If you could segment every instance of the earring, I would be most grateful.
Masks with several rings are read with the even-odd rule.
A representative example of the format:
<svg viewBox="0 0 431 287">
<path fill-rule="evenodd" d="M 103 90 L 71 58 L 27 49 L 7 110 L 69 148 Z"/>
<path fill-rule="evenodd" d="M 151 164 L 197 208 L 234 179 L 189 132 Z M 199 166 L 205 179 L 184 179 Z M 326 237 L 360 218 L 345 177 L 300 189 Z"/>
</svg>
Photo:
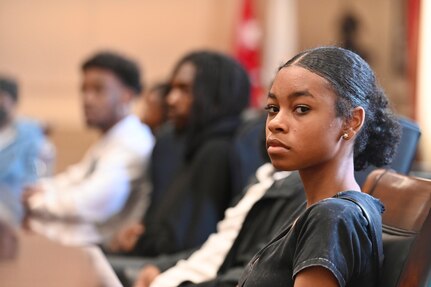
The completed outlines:
<svg viewBox="0 0 431 287">
<path fill-rule="evenodd" d="M 349 136 L 347 132 L 345 132 L 342 136 L 342 137 L 344 140 L 348 140 L 349 138 Z"/>
</svg>

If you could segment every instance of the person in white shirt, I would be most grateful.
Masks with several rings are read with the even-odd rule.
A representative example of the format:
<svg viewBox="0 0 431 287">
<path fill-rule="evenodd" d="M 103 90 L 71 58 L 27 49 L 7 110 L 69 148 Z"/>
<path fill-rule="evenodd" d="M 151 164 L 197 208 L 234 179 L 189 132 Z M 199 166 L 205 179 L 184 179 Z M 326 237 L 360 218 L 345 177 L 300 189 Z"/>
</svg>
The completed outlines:
<svg viewBox="0 0 431 287">
<path fill-rule="evenodd" d="M 81 87 L 84 113 L 87 126 L 99 130 L 103 136 L 90 148 L 81 162 L 71 167 L 65 172 L 51 178 L 47 178 L 27 187 L 23 197 L 24 202 L 30 213 L 56 219 L 61 223 L 58 227 L 46 232 L 48 236 L 66 243 L 79 244 L 84 243 L 100 243 L 104 238 L 104 232 L 112 233 L 117 226 L 124 220 L 118 217 L 130 217 L 129 211 L 138 210 L 141 215 L 149 201 L 141 198 L 148 195 L 149 188 L 138 186 L 146 170 L 154 142 L 150 129 L 139 120 L 131 111 L 131 102 L 141 91 L 140 72 L 138 66 L 130 60 L 118 54 L 107 52 L 103 52 L 95 55 L 82 64 L 83 79 Z M 72 222 L 89 223 L 81 232 L 73 232 L 65 228 L 66 223 Z M 132 208 L 128 205 L 130 201 L 142 204 L 137 208 Z M 140 193 L 140 200 L 134 196 L 133 192 Z M 140 214 L 132 216 L 138 219 Z"/>
</svg>

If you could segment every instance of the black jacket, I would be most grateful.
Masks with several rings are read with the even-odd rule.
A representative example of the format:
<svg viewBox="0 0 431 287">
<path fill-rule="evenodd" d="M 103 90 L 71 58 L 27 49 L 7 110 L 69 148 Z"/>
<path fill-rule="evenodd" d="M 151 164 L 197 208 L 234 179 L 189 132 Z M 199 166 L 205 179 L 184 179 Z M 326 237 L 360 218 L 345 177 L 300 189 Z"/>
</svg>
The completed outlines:
<svg viewBox="0 0 431 287">
<path fill-rule="evenodd" d="M 294 172 L 292 175 L 274 182 L 261 199 L 256 202 L 250 210 L 245 219 L 242 227 L 239 233 L 218 272 L 217 277 L 213 280 L 198 284 L 194 284 L 189 282 L 185 282 L 179 286 L 236 286 L 237 283 L 245 267 L 255 254 L 273 238 L 281 228 L 291 223 L 305 210 L 306 202 L 303 186 L 298 173 Z M 165 260 L 160 266 L 165 269 L 168 267 Z"/>
<path fill-rule="evenodd" d="M 139 239 L 133 251 L 134 255 L 149 257 L 176 252 L 196 247 L 203 243 L 211 233 L 215 231 L 217 222 L 222 219 L 224 212 L 233 197 L 230 159 L 232 144 L 232 138 L 239 122 L 235 121 L 221 121 L 210 127 L 194 138 L 193 145 L 193 153 L 190 149 L 191 143 L 186 141 L 188 147 L 184 149 L 185 157 L 175 174 L 172 181 L 162 195 L 152 202 L 144 218 L 145 232 Z"/>
</svg>

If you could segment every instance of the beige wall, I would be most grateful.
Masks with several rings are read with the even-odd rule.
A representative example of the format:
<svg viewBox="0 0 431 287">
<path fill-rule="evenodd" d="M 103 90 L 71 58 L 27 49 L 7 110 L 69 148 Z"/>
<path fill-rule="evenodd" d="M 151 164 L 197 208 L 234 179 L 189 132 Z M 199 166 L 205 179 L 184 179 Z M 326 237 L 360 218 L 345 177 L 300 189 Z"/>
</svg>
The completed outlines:
<svg viewBox="0 0 431 287">
<path fill-rule="evenodd" d="M 338 28 L 338 22 L 343 12 L 347 10 L 351 11 L 361 19 L 361 28 L 359 36 L 361 45 L 369 52 L 370 57 L 369 61 L 388 96 L 396 113 L 412 118 L 417 120 L 422 130 L 422 134 L 419 144 L 419 151 L 414 168 L 431 171 L 431 153 L 429 148 L 431 136 L 431 132 L 426 104 L 429 94 L 424 86 L 428 83 L 425 79 L 429 79 L 429 73 L 423 72 L 421 85 L 422 93 L 418 95 L 418 114 L 413 114 L 414 109 L 412 100 L 408 98 L 411 94 L 407 80 L 407 75 L 397 71 L 396 66 L 403 62 L 402 57 L 406 57 L 406 39 L 402 29 L 406 29 L 404 19 L 407 14 L 405 0 L 362 0 L 358 1 L 346 0 L 326 0 L 322 1 L 308 0 L 299 0 L 298 5 L 298 30 L 300 49 L 303 49 L 320 45 L 331 45 L 339 43 Z M 423 24 L 422 36 L 426 34 L 423 31 L 427 31 L 425 17 L 423 17 Z M 421 13 L 426 14 L 425 4 Z M 420 63 L 427 63 L 424 59 Z M 428 67 L 424 64 L 423 67 Z"/>
<path fill-rule="evenodd" d="M 46 0 L 42 1 L 20 0 L 0 0 L 0 71 L 12 73 L 20 79 L 22 86 L 22 100 L 20 108 L 21 112 L 53 123 L 57 126 L 76 126 L 81 124 L 81 116 L 79 106 L 79 66 L 83 59 L 99 49 L 112 49 L 124 52 L 143 64 L 147 81 L 163 78 L 169 71 L 174 62 L 185 52 L 197 48 L 211 48 L 227 52 L 230 46 L 232 14 L 236 5 L 230 0 L 215 1 L 187 0 L 183 1 L 169 0 L 146 1 L 136 0 L 80 0 Z"/>
<path fill-rule="evenodd" d="M 185 52 L 199 48 L 210 48 L 226 52 L 231 49 L 232 29 L 238 2 L 227 0 L 159 0 L 155 1 L 125 0 L 0 0 L 0 72 L 15 75 L 21 82 L 21 98 L 19 113 L 45 121 L 53 126 L 53 141 L 58 147 L 58 171 L 70 163 L 76 161 L 94 138 L 94 134 L 88 134 L 83 125 L 80 108 L 79 89 L 80 76 L 79 67 L 82 60 L 99 49 L 111 49 L 123 52 L 137 60 L 143 65 L 146 82 L 159 80 L 166 76 L 175 62 Z"/>
<path fill-rule="evenodd" d="M 394 66 L 394 56 L 403 56 L 403 51 L 394 51 L 399 26 L 403 26 L 400 22 L 399 13 L 406 13 L 402 6 L 403 1 L 397 0 L 362 0 L 358 1 L 342 0 L 326 0 L 322 1 L 308 0 L 300 0 L 298 3 L 299 14 L 298 19 L 300 50 L 321 45 L 336 45 L 340 43 L 339 30 L 339 20 L 346 11 L 352 11 L 360 20 L 360 27 L 358 36 L 361 47 L 368 52 L 370 65 L 373 67 L 381 84 L 394 104 L 395 109 L 399 113 L 407 116 L 411 116 L 412 107 L 407 96 L 407 84 L 405 76 L 395 71 Z"/>
</svg>

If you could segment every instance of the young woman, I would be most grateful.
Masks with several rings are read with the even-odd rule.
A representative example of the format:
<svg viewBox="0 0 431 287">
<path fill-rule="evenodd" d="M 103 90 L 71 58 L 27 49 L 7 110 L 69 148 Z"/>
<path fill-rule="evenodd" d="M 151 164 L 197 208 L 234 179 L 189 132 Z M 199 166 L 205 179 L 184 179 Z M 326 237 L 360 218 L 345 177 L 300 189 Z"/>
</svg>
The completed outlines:
<svg viewBox="0 0 431 287">
<path fill-rule="evenodd" d="M 381 222 L 382 203 L 361 191 L 354 177 L 354 169 L 359 170 L 370 164 L 380 166 L 390 162 L 399 138 L 399 126 L 389 109 L 386 97 L 377 83 L 373 72 L 366 62 L 353 52 L 338 47 L 322 47 L 303 52 L 291 59 L 279 69 L 268 95 L 266 109 L 268 113 L 266 125 L 267 150 L 274 166 L 281 170 L 298 170 L 304 185 L 307 201 L 307 209 L 294 222 L 285 228 L 251 260 L 240 280 L 239 286 L 377 286 L 379 270 L 382 261 Z"/>
</svg>

